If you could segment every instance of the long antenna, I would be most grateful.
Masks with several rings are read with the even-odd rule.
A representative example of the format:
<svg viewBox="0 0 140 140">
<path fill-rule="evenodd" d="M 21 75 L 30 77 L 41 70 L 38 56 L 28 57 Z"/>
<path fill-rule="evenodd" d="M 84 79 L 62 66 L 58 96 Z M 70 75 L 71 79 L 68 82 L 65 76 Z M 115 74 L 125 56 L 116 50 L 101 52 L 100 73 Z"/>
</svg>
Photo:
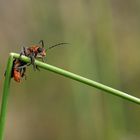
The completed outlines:
<svg viewBox="0 0 140 140">
<path fill-rule="evenodd" d="M 66 44 L 70 44 L 68 43 L 60 43 L 56 44 L 47 48 L 47 49 L 51 49 L 55 47 L 60 46 Z"/>
</svg>

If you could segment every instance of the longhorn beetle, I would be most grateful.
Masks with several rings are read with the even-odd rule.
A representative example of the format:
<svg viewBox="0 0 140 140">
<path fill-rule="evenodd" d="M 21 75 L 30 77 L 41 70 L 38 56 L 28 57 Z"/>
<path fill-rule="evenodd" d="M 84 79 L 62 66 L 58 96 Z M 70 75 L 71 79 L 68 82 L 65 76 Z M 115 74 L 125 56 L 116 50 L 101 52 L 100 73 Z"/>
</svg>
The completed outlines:
<svg viewBox="0 0 140 140">
<path fill-rule="evenodd" d="M 23 54 L 24 55 L 30 58 L 31 59 L 31 63 L 27 65 L 29 65 L 32 64 L 35 71 L 36 69 L 40 70 L 39 69 L 35 64 L 35 59 L 37 58 L 41 58 L 43 63 L 44 61 L 45 56 L 46 58 L 46 51 L 49 49 L 51 49 L 57 46 L 64 45 L 65 44 L 69 44 L 67 43 L 59 43 L 54 45 L 47 48 L 44 48 L 44 42 L 45 41 L 41 40 L 39 42 L 40 45 L 33 45 L 30 47 L 23 47 L 21 53 L 20 54 L 20 58 Z"/>
</svg>

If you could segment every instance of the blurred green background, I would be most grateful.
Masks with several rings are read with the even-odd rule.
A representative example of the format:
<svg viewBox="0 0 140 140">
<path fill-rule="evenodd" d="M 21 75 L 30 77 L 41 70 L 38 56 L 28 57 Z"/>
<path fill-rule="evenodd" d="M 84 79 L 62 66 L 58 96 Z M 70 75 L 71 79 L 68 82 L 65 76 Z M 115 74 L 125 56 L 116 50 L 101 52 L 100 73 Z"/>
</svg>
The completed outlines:
<svg viewBox="0 0 140 140">
<path fill-rule="evenodd" d="M 3 73 L 4 73 L 8 57 L 10 52 L 19 52 L 22 46 L 29 46 L 38 43 L 40 39 L 43 39 L 46 47 L 61 42 L 67 42 L 71 44 L 66 47 L 60 47 L 47 51 L 47 63 L 51 64 L 70 71 L 80 75 L 94 80 L 123 91 L 140 98 L 140 0 L 52 0 L 4 0 L 0 2 L 0 63 L 0 87 L 1 91 L 0 100 L 2 96 L 2 89 L 4 78 Z M 23 80 L 19 84 L 12 80 L 8 106 L 8 110 L 5 135 L 5 140 L 140 140 L 140 108 L 138 105 L 95 89 L 45 70 L 35 71 L 30 67 L 27 72 L 27 80 Z"/>
</svg>

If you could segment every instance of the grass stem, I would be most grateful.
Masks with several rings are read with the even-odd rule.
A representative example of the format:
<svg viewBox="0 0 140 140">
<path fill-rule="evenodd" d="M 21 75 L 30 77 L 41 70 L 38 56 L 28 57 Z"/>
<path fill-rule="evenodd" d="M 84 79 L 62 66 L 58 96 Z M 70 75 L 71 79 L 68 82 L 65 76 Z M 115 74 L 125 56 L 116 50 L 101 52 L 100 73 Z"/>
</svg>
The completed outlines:
<svg viewBox="0 0 140 140">
<path fill-rule="evenodd" d="M 37 60 L 35 60 L 35 64 L 41 68 L 51 71 L 60 75 L 62 75 L 69 78 L 74 80 L 85 84 L 96 88 L 116 96 L 118 96 L 125 99 L 135 103 L 138 104 L 140 104 L 140 99 L 128 94 L 118 90 L 112 88 L 102 84 L 89 79 L 83 77 L 65 70 L 59 68 L 45 63 Z M 2 103 L 1 107 L 0 122 L 0 140 L 3 140 L 4 138 L 4 128 L 6 120 L 7 105 L 8 101 L 8 97 L 10 88 L 11 74 L 13 62 L 14 57 L 15 58 L 19 58 L 20 55 L 15 53 L 11 53 L 9 58 L 8 61 L 6 70 L 6 74 L 4 83 L 3 92 Z M 24 56 L 23 55 L 20 59 L 25 62 L 29 63 L 30 61 L 30 59 L 28 57 Z"/>
<path fill-rule="evenodd" d="M 11 74 L 12 67 L 13 63 L 13 55 L 9 55 L 11 56 L 9 57 L 7 65 L 5 78 L 3 90 L 2 102 L 1 107 L 0 122 L 0 140 L 3 140 L 4 138 L 4 128 L 6 120 L 7 105 L 8 101 L 8 97 L 10 88 Z"/>
<path fill-rule="evenodd" d="M 140 99 L 128 94 L 123 92 L 107 86 L 102 84 L 89 79 L 83 77 L 78 75 L 65 70 L 59 68 L 45 63 L 35 60 L 35 64 L 41 68 L 48 70 L 53 72 L 64 76 L 80 82 L 85 84 L 96 88 L 116 96 L 118 96 L 125 99 L 135 103 L 140 104 Z M 26 62 L 30 62 L 30 59 L 28 57 L 22 56 L 21 60 Z M 12 53 L 15 58 L 19 58 L 19 54 L 13 53 Z"/>
</svg>

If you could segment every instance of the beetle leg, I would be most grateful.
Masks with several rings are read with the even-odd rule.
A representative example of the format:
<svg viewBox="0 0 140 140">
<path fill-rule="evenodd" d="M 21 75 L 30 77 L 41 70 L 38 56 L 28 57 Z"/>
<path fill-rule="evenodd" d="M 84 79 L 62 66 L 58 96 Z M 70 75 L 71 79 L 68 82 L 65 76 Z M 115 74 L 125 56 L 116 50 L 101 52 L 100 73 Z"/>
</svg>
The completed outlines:
<svg viewBox="0 0 140 140">
<path fill-rule="evenodd" d="M 42 62 L 46 62 L 45 61 L 44 57 L 41 57 Z"/>
<path fill-rule="evenodd" d="M 36 70 L 35 59 L 34 53 L 33 53 L 29 56 L 31 60 L 31 64 L 33 65 L 33 69 Z"/>
<path fill-rule="evenodd" d="M 28 56 L 27 55 L 27 51 L 25 47 L 23 45 L 22 50 L 23 51 L 21 51 L 19 59 L 20 59 L 22 55 Z"/>
<path fill-rule="evenodd" d="M 41 70 L 39 68 L 36 64 L 36 68 L 39 72 Z"/>
<path fill-rule="evenodd" d="M 25 71 L 26 73 L 26 69 L 25 66 L 22 70 L 22 74 L 21 77 L 25 77 L 25 81 L 26 80 L 26 76 Z"/>
<path fill-rule="evenodd" d="M 26 68 L 26 66 L 29 66 L 27 64 L 22 66 L 17 67 L 13 67 L 19 69 L 20 70 L 24 68 Z"/>
<path fill-rule="evenodd" d="M 41 43 L 42 49 L 44 46 L 44 42 L 45 41 L 41 40 L 38 42 Z"/>
<path fill-rule="evenodd" d="M 23 46 L 20 53 L 20 58 L 23 54 L 24 56 L 24 48 Z"/>
<path fill-rule="evenodd" d="M 29 66 L 32 64 L 30 63 L 28 64 L 26 65 Z"/>
</svg>

